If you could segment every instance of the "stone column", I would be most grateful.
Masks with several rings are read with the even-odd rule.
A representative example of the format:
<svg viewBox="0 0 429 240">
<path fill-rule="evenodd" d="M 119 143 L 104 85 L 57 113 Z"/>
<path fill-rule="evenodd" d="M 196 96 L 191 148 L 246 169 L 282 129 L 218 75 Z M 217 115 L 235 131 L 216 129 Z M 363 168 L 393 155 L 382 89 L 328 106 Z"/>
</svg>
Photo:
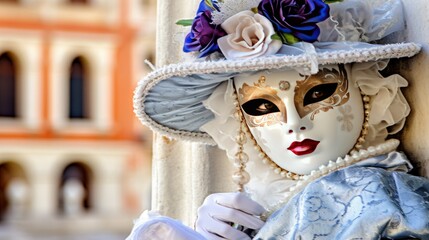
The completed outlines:
<svg viewBox="0 0 429 240">
<path fill-rule="evenodd" d="M 222 152 L 218 153 L 216 148 L 206 146 L 201 144 L 177 141 L 155 134 L 154 141 L 152 188 L 152 209 L 158 210 L 165 215 L 182 220 L 185 224 L 192 225 L 195 219 L 196 210 L 208 194 L 217 191 L 228 191 L 228 186 L 230 182 L 229 164 L 225 156 Z M 175 24 L 176 20 L 194 18 L 199 0 L 166 0 L 164 1 L 158 1 L 157 36 L 157 66 L 161 66 L 186 60 L 182 50 L 184 38 L 189 29 Z M 227 172 L 228 178 L 221 177 Z M 209 157 L 210 156 L 217 156 L 216 159 Z"/>
<path fill-rule="evenodd" d="M 28 156 L 25 160 L 29 167 L 27 168 L 32 170 L 28 172 L 30 187 L 29 192 L 32 197 L 31 198 L 30 214 L 36 217 L 52 217 L 57 213 L 58 209 L 58 185 L 60 176 L 51 173 L 55 172 L 54 171 L 55 161 L 58 160 L 56 155 L 44 154 L 32 154 L 32 156 Z"/>
<path fill-rule="evenodd" d="M 418 43 L 422 45 L 422 53 L 409 60 L 400 62 L 400 72 L 409 82 L 409 87 L 405 89 L 404 93 L 411 106 L 411 113 L 407 120 L 405 127 L 401 136 L 401 140 L 404 150 L 416 168 L 414 173 L 424 176 L 429 177 L 429 115 L 428 106 L 429 100 L 428 96 L 429 90 L 429 35 L 429 15 L 427 14 L 429 10 L 429 1 L 425 0 L 403 0 L 407 25 L 406 31 L 404 34 L 404 41 L 410 41 Z"/>
</svg>

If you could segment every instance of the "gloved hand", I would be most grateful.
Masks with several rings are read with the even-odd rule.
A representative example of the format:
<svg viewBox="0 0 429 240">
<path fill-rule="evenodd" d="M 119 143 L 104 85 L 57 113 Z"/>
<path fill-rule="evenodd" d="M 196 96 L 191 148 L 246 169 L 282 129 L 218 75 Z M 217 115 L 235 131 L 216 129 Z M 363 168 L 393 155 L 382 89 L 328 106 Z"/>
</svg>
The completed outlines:
<svg viewBox="0 0 429 240">
<path fill-rule="evenodd" d="M 167 217 L 161 215 L 155 211 L 149 211 L 147 210 L 142 213 L 140 217 L 134 221 L 134 225 L 132 230 L 129 236 L 124 240 L 142 240 L 146 239 L 155 240 L 164 240 L 168 239 L 181 240 L 200 240 L 205 238 L 203 236 L 192 229 L 186 226 L 178 220 Z"/>
<path fill-rule="evenodd" d="M 243 193 L 236 192 L 234 193 L 220 193 L 212 194 L 207 197 L 202 205 L 198 210 L 198 215 L 195 227 L 197 232 L 198 232 L 209 240 L 230 239 L 234 240 L 251 239 L 248 235 L 238 230 L 231 225 L 234 223 L 249 228 L 259 230 L 265 223 L 257 217 L 261 215 L 265 211 L 263 207 L 256 202 L 252 200 Z"/>
</svg>

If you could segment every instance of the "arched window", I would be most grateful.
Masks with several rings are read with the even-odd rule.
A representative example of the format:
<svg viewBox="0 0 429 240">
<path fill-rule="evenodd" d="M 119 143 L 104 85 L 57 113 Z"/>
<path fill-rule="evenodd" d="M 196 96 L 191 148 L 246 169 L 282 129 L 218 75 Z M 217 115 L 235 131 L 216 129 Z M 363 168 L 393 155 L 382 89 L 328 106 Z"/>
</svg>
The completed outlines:
<svg viewBox="0 0 429 240">
<path fill-rule="evenodd" d="M 84 60 L 80 57 L 76 57 L 72 62 L 70 67 L 69 86 L 69 119 L 89 119 L 89 86 L 87 74 L 87 70 L 85 67 Z"/>
<path fill-rule="evenodd" d="M 74 4 L 84 4 L 85 5 L 89 3 L 89 0 L 68 0 L 69 3 Z"/>
<path fill-rule="evenodd" d="M 17 110 L 16 75 L 16 67 L 12 58 L 10 54 L 6 52 L 0 55 L 0 117 L 17 117 Z"/>
<path fill-rule="evenodd" d="M 92 172 L 90 168 L 86 165 L 82 163 L 78 162 L 73 162 L 65 167 L 64 171 L 62 172 L 59 193 L 59 208 L 62 213 L 69 214 L 75 214 L 80 212 L 89 210 L 91 207 L 90 199 L 91 197 L 91 191 Z"/>
<path fill-rule="evenodd" d="M 28 185 L 26 175 L 23 168 L 19 165 L 13 162 L 9 161 L 0 164 L 0 222 L 6 218 L 6 216 L 18 216 L 22 217 L 22 214 L 25 213 L 25 208 L 27 203 L 28 197 Z"/>
<path fill-rule="evenodd" d="M 19 3 L 19 0 L 0 0 L 0 3 Z"/>
</svg>

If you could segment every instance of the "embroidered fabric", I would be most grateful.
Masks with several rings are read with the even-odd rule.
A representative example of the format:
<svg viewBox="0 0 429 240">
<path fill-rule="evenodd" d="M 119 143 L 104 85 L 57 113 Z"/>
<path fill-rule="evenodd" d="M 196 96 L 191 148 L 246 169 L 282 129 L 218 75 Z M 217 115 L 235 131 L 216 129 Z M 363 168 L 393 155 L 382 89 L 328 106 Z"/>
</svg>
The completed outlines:
<svg viewBox="0 0 429 240">
<path fill-rule="evenodd" d="M 254 239 L 378 239 L 382 238 L 399 239 L 411 237 L 423 239 L 429 238 L 429 217 L 429 180 L 424 178 L 410 175 L 405 172 L 411 169 L 411 165 L 402 153 L 394 152 L 369 158 L 346 168 L 338 170 L 316 180 L 308 185 L 280 209 L 270 217 Z M 144 212 L 141 217 L 137 220 L 131 233 L 127 240 L 148 239 L 172 239 L 205 240 L 203 236 L 176 220 L 160 215 L 155 212 Z"/>
<path fill-rule="evenodd" d="M 270 217 L 254 239 L 369 239 L 406 239 L 410 238 L 425 239 L 429 238 L 429 184 L 429 180 L 422 177 L 413 176 L 404 172 L 392 171 L 388 168 L 395 168 L 402 164 L 403 169 L 408 168 L 409 163 L 401 153 L 393 152 L 385 156 L 380 156 L 376 159 L 370 159 L 344 169 L 338 170 L 311 183 L 301 192 L 296 195 L 278 211 Z M 384 165 L 385 169 L 380 166 Z"/>
</svg>

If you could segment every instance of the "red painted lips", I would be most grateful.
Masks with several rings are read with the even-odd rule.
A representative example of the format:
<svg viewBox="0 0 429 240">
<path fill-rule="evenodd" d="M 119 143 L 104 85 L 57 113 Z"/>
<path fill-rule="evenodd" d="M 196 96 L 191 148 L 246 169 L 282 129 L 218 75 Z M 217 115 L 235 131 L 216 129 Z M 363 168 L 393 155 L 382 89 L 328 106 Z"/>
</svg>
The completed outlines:
<svg viewBox="0 0 429 240">
<path fill-rule="evenodd" d="M 300 156 L 308 154 L 313 152 L 316 148 L 319 143 L 319 141 L 317 141 L 310 139 L 304 139 L 303 141 L 299 142 L 296 141 L 291 144 L 287 149 L 291 151 L 296 155 Z"/>
</svg>

